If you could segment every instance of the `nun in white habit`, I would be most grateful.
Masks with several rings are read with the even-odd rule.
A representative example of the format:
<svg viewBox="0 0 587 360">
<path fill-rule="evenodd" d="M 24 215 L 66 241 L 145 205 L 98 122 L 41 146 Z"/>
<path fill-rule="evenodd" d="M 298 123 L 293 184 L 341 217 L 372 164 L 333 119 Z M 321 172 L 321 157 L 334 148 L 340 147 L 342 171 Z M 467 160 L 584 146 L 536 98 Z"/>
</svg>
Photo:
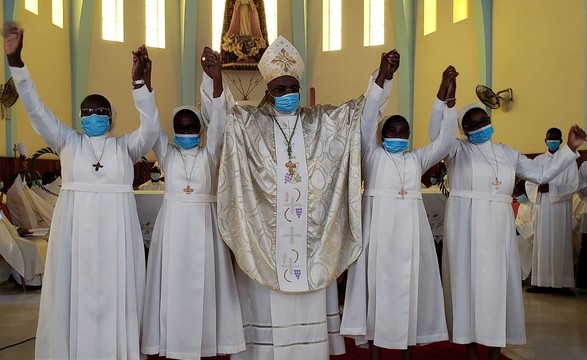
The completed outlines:
<svg viewBox="0 0 587 360">
<path fill-rule="evenodd" d="M 174 144 L 168 144 L 168 136 L 162 129 L 153 149 L 166 176 L 164 200 L 155 223 L 148 259 L 146 292 L 141 350 L 146 354 L 156 354 L 176 359 L 194 359 L 238 352 L 245 349 L 242 318 L 232 262 L 228 248 L 221 240 L 218 230 L 216 203 L 217 175 L 224 132 L 224 117 L 217 117 L 218 113 L 225 114 L 226 98 L 215 92 L 223 93 L 221 80 L 214 89 L 216 96 L 212 100 L 210 124 L 194 106 L 177 107 L 173 112 Z M 220 72 L 220 60 L 217 69 L 205 69 L 210 76 Z M 206 145 L 200 145 L 200 136 L 206 133 Z M 207 134 L 204 128 L 208 125 Z"/>
<path fill-rule="evenodd" d="M 355 338 L 359 344 L 368 341 L 372 347 L 372 359 L 380 358 L 380 348 L 404 349 L 404 358 L 410 358 L 410 347 L 417 344 L 424 344 L 448 339 L 439 269 L 433 238 L 420 191 L 420 180 L 423 173 L 445 157 L 455 140 L 456 123 L 455 96 L 457 71 L 451 65 L 442 73 L 442 81 L 434 104 L 433 116 L 441 116 L 442 127 L 439 137 L 427 146 L 409 151 L 407 148 L 410 130 L 407 120 L 398 114 L 387 119 L 381 131 L 383 145 L 379 145 L 377 137 L 377 115 L 364 113 L 362 124 L 362 165 L 365 176 L 365 190 L 363 194 L 363 252 L 357 261 L 349 269 L 341 330 L 341 334 Z"/>
<path fill-rule="evenodd" d="M 515 176 L 537 183 L 546 183 L 575 161 L 578 156 L 577 149 L 584 142 L 585 132 L 576 125 L 570 128 L 567 144 L 559 150 L 547 165 L 541 166 L 507 145 L 491 142 L 493 129 L 490 118 L 480 104 L 471 104 L 459 111 L 459 123 L 467 138 L 457 140 L 446 158 L 451 189 L 446 207 L 442 273 L 449 333 L 453 342 L 467 345 L 467 354 L 470 359 L 476 359 L 477 343 L 489 346 L 489 359 L 499 359 L 500 348 L 510 344 L 524 344 L 526 340 L 518 253 L 513 212 L 511 205 Z M 438 136 L 440 128 L 439 120 L 430 123 L 430 136 L 433 140 Z"/>
</svg>

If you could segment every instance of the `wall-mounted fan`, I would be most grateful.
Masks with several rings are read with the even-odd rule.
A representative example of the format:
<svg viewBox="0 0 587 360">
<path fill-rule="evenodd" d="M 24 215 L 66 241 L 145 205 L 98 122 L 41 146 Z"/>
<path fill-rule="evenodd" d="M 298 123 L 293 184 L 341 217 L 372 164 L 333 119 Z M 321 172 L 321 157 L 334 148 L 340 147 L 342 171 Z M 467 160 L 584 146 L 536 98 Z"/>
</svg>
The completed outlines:
<svg viewBox="0 0 587 360">
<path fill-rule="evenodd" d="M 513 89 L 509 88 L 502 90 L 496 93 L 491 89 L 483 85 L 478 85 L 476 88 L 476 92 L 477 96 L 482 103 L 488 107 L 492 109 L 496 109 L 500 108 L 502 101 L 513 101 Z"/>
<path fill-rule="evenodd" d="M 0 85 L 0 116 L 5 119 L 10 118 L 11 113 L 9 108 L 13 106 L 17 100 L 19 96 L 16 90 L 13 79 L 11 77 L 4 85 Z"/>
</svg>

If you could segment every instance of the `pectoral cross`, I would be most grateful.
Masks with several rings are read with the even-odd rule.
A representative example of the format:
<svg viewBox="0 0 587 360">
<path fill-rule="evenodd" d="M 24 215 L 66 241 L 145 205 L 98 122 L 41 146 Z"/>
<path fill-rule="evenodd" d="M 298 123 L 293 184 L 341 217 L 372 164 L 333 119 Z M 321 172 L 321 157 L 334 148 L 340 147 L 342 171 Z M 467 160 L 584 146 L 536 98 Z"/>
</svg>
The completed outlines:
<svg viewBox="0 0 587 360">
<path fill-rule="evenodd" d="M 405 188 L 401 188 L 401 189 L 398 193 L 399 196 L 400 194 L 400 199 L 404 199 L 404 195 L 408 194 L 406 193 L 408 192 L 403 189 Z"/>
<path fill-rule="evenodd" d="M 290 175 L 294 175 L 297 167 L 298 163 L 295 163 L 291 161 L 288 161 L 285 165 L 288 170 L 288 171 Z"/>
<path fill-rule="evenodd" d="M 497 177 L 496 177 L 494 182 L 491 183 L 494 185 L 496 189 L 499 189 L 499 185 L 501 184 L 501 180 L 500 182 Z"/>
<path fill-rule="evenodd" d="M 99 168 L 103 168 L 104 167 L 100 164 L 99 160 L 96 164 L 92 164 L 92 165 L 95 169 L 95 171 L 99 171 Z"/>
<path fill-rule="evenodd" d="M 187 187 L 183 189 L 184 192 L 188 194 L 190 194 L 194 191 L 193 190 L 189 185 Z"/>
</svg>

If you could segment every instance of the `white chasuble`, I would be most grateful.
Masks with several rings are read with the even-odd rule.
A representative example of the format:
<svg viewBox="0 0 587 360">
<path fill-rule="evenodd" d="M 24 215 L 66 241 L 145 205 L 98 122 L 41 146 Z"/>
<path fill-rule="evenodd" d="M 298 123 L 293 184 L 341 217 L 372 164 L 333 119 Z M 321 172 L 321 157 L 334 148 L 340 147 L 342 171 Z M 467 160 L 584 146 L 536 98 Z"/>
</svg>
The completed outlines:
<svg viewBox="0 0 587 360">
<path fill-rule="evenodd" d="M 280 290 L 290 292 L 309 291 L 307 276 L 307 207 L 308 181 L 304 141 L 298 116 L 283 116 L 275 118 L 274 128 L 277 162 L 277 203 L 276 244 L 277 273 Z"/>
<path fill-rule="evenodd" d="M 313 291 L 328 287 L 357 258 L 361 250 L 360 194 L 360 119 L 364 104 L 364 97 L 337 106 L 316 106 L 312 108 L 301 108 L 289 119 L 284 131 L 288 138 L 299 112 L 298 124 L 291 143 L 292 159 L 288 159 L 286 140 L 274 119 L 281 121 L 286 117 L 277 116 L 270 105 L 262 108 L 235 106 L 227 116 L 225 142 L 221 159 L 218 190 L 219 229 L 223 239 L 233 252 L 237 263 L 246 274 L 259 283 L 272 289 L 287 292 Z"/>
</svg>

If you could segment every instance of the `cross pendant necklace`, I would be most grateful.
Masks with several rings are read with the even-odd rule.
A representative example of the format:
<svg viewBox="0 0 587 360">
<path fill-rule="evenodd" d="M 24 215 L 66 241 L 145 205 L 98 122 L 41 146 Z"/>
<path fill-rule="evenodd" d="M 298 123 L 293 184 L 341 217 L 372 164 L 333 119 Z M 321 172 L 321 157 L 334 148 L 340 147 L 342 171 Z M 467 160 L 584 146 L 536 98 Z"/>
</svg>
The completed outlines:
<svg viewBox="0 0 587 360">
<path fill-rule="evenodd" d="M 106 141 L 107 141 L 108 137 L 107 136 L 104 140 L 102 151 L 99 158 L 97 157 L 92 144 L 91 140 L 91 138 L 89 142 L 92 153 L 96 161 L 96 163 L 91 165 L 97 173 L 101 167 L 102 169 L 103 167 L 100 162 L 102 157 L 104 153 Z"/>
<path fill-rule="evenodd" d="M 184 165 L 184 169 L 187 181 L 187 185 L 186 186 L 183 190 L 183 192 L 189 195 L 189 194 L 193 193 L 194 189 L 190 186 L 192 174 L 194 169 L 197 156 L 199 154 L 199 150 L 194 156 L 194 159 L 192 163 L 191 169 L 189 175 L 188 175 L 187 171 L 187 167 L 186 163 L 185 158 L 188 155 L 184 155 L 179 148 L 177 148 L 178 152 L 179 152 L 182 159 L 182 161 Z"/>
<path fill-rule="evenodd" d="M 405 153 L 402 154 L 403 160 L 403 178 L 399 172 L 399 168 L 395 160 L 391 154 L 387 151 L 384 151 L 393 162 L 395 166 L 400 182 L 401 187 L 399 193 L 398 191 L 399 199 L 404 199 L 407 194 L 407 192 L 404 187 L 405 179 L 406 166 L 406 162 Z"/>
<path fill-rule="evenodd" d="M 292 140 L 296 130 L 299 118 L 299 112 L 298 114 L 292 131 L 290 134 L 289 139 L 288 137 L 285 133 L 282 127 L 274 116 L 272 116 L 273 119 L 277 125 L 281 132 L 284 138 L 287 145 L 287 147 L 288 159 L 291 160 L 292 158 Z"/>
<path fill-rule="evenodd" d="M 501 182 L 498 177 L 499 177 L 499 169 L 496 154 L 495 156 L 495 151 L 493 147 L 493 143 L 490 143 L 492 151 L 494 156 L 495 162 L 495 168 L 489 160 L 481 150 L 477 144 L 474 144 L 483 157 L 487 162 L 490 166 L 495 177 L 495 179 L 492 183 L 492 185 L 496 188 L 494 189 L 499 189 Z"/>
<path fill-rule="evenodd" d="M 493 183 L 492 181 L 492 183 L 495 187 L 497 189 L 499 189 L 499 185 L 501 185 L 501 181 L 498 181 L 500 180 L 496 177 Z"/>
</svg>

